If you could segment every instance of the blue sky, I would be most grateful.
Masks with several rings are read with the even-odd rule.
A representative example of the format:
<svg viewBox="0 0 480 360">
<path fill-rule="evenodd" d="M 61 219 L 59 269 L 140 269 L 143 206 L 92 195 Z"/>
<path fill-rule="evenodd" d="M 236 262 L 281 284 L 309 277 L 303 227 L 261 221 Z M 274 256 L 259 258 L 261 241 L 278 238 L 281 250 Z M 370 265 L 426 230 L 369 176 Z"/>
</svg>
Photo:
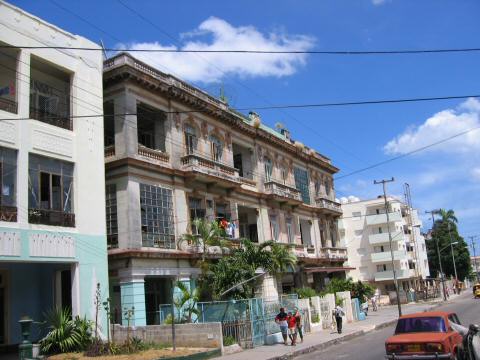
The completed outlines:
<svg viewBox="0 0 480 360">
<path fill-rule="evenodd" d="M 128 10 L 117 1 L 55 1 L 105 31 L 101 31 L 59 8 L 53 1 L 17 0 L 12 3 L 67 30 L 95 41 L 103 40 L 107 47 L 122 46 L 213 49 L 228 48 L 344 50 L 372 50 L 480 47 L 480 2 L 476 0 L 419 0 L 241 1 L 123 1 L 153 23 L 155 27 Z M 224 88 L 232 106 L 241 108 L 277 104 L 291 104 L 476 94 L 480 94 L 480 52 L 472 53 L 373 56 L 293 55 L 284 56 L 260 55 L 148 55 L 144 60 L 155 64 L 165 71 L 176 74 L 218 96 L 220 86 Z M 329 156 L 341 170 L 340 175 L 436 141 L 480 124 L 480 102 L 472 99 L 387 105 L 376 105 L 294 110 L 260 110 L 262 121 L 270 125 L 281 122 L 292 132 L 293 137 Z M 341 179 L 336 184 L 338 197 L 353 195 L 363 198 L 379 195 L 381 188 L 373 184 L 373 180 L 394 176 L 397 180 L 388 187 L 391 193 L 401 195 L 404 181 L 411 185 L 414 206 L 421 211 L 434 208 L 451 208 L 457 213 L 461 232 L 464 236 L 480 234 L 480 130 L 428 150 L 370 171 Z M 430 225 L 426 217 L 424 225 Z"/>
</svg>

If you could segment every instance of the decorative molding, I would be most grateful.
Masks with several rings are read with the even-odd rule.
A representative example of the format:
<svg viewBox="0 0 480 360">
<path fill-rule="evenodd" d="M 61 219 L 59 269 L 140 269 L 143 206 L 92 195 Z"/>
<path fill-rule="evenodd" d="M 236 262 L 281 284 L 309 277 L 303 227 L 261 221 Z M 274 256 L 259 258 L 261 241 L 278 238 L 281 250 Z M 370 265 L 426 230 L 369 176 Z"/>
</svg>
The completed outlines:
<svg viewBox="0 0 480 360">
<path fill-rule="evenodd" d="M 0 234 L 0 256 L 21 256 L 21 249 L 20 232 L 2 231 Z"/>
<path fill-rule="evenodd" d="M 29 235 L 29 248 L 31 257 L 50 257 L 75 258 L 75 242 L 73 236 L 49 233 L 38 233 Z"/>
<path fill-rule="evenodd" d="M 16 132 L 16 128 L 15 123 L 6 121 L 1 121 L 0 124 L 0 141 L 7 142 L 5 143 L 15 144 L 17 139 Z"/>
<path fill-rule="evenodd" d="M 33 149 L 40 150 L 55 154 L 62 155 L 71 158 L 73 157 L 73 142 L 71 138 L 66 137 L 56 134 L 49 133 L 42 130 L 34 129 L 32 134 L 33 144 Z"/>
</svg>

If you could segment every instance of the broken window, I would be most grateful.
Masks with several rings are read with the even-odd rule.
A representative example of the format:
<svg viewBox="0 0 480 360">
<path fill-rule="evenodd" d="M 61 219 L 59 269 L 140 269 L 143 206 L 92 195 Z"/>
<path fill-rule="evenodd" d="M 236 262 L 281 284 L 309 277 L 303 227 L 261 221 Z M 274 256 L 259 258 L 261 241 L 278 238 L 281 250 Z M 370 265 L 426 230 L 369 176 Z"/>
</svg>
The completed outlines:
<svg viewBox="0 0 480 360">
<path fill-rule="evenodd" d="M 212 159 L 218 162 L 222 161 L 223 149 L 223 144 L 219 138 L 213 135 L 211 137 L 210 135 L 211 149 Z"/>
<path fill-rule="evenodd" d="M 195 153 L 197 149 L 197 145 L 198 141 L 195 129 L 194 127 L 186 123 L 184 132 L 185 136 L 185 142 L 187 154 L 193 154 Z"/>
</svg>

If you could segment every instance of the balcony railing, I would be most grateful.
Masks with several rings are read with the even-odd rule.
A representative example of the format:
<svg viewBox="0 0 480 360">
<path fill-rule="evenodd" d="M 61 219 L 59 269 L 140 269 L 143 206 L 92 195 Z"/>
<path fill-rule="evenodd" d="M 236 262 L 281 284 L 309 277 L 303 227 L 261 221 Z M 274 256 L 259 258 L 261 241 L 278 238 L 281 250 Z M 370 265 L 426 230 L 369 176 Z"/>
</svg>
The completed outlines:
<svg viewBox="0 0 480 360">
<path fill-rule="evenodd" d="M 383 214 L 367 214 L 366 219 L 366 221 L 367 225 L 371 225 L 386 224 L 387 222 L 387 216 L 384 212 Z M 389 221 L 392 222 L 402 221 L 402 217 L 400 212 L 391 212 L 387 215 L 389 215 Z"/>
<path fill-rule="evenodd" d="M 230 181 L 239 182 L 238 170 L 231 166 L 209 159 L 203 157 L 196 154 L 188 154 L 181 158 L 182 165 L 185 170 L 191 170 L 213 176 L 222 178 Z"/>
<path fill-rule="evenodd" d="M 30 110 L 30 118 L 38 120 L 42 122 L 62 128 L 69 130 L 73 130 L 72 119 L 67 116 L 69 115 L 62 115 L 51 113 L 46 112 L 42 109 L 35 108 L 31 107 Z"/>
<path fill-rule="evenodd" d="M 274 180 L 269 180 L 264 183 L 266 193 L 269 194 L 302 202 L 301 192 L 294 187 L 281 183 Z"/>
<path fill-rule="evenodd" d="M 0 205 L 0 221 L 12 222 L 16 222 L 17 220 L 17 207 L 11 206 L 6 206 Z"/>
<path fill-rule="evenodd" d="M 345 248 L 329 247 L 331 248 L 323 248 L 319 249 L 320 253 L 320 257 L 323 258 L 331 260 L 347 260 L 348 258 L 347 249 Z"/>
<path fill-rule="evenodd" d="M 15 101 L 10 100 L 8 99 L 0 98 L 0 110 L 3 110 L 12 113 L 16 114 L 18 111 L 18 103 Z"/>
<path fill-rule="evenodd" d="M 71 213 L 67 213 L 62 211 L 51 210 L 41 209 L 36 209 L 30 208 L 28 216 L 30 224 L 38 224 L 58 226 L 69 227 L 75 227 L 75 214 Z"/>
<path fill-rule="evenodd" d="M 375 281 L 381 281 L 392 280 L 394 279 L 393 272 L 394 271 L 389 270 L 387 271 L 380 271 L 375 273 Z M 397 279 L 405 279 L 411 277 L 411 274 L 409 270 L 400 270 L 396 269 L 396 275 Z"/>
<path fill-rule="evenodd" d="M 371 261 L 375 263 L 380 262 L 382 263 L 391 261 L 391 254 L 390 249 L 386 251 L 377 253 L 372 253 L 371 256 Z M 405 250 L 396 250 L 394 251 L 393 252 L 394 260 L 403 260 L 407 259 L 407 254 Z"/>
<path fill-rule="evenodd" d="M 104 149 L 104 154 L 105 158 L 111 157 L 115 156 L 115 145 L 109 145 L 111 146 L 106 146 Z"/>
<path fill-rule="evenodd" d="M 162 162 L 167 163 L 169 162 L 169 154 L 162 151 L 149 148 L 142 145 L 138 144 L 138 154 L 145 157 Z"/>
<path fill-rule="evenodd" d="M 373 245 L 375 244 L 388 243 L 389 243 L 389 232 L 385 233 L 373 234 L 369 235 L 369 243 Z M 396 231 L 391 233 L 393 243 L 394 242 L 403 240 L 403 232 L 401 231 Z"/>
<path fill-rule="evenodd" d="M 326 198 L 320 197 L 316 199 L 316 207 L 329 210 L 340 213 L 342 213 L 341 204 Z"/>
</svg>

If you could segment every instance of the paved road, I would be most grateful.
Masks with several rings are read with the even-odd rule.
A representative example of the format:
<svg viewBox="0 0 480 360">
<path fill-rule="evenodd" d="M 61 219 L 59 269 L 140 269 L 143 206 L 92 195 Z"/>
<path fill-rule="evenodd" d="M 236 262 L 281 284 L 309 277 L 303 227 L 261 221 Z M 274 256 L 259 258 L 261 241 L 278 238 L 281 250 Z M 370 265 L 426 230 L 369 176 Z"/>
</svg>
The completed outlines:
<svg viewBox="0 0 480 360">
<path fill-rule="evenodd" d="M 394 330 L 394 325 L 372 332 L 357 338 L 331 347 L 326 349 L 301 356 L 295 359 L 304 360 L 311 360 L 315 359 L 328 360 L 362 360 L 366 359 L 373 360 L 379 360 L 384 359 L 385 352 L 384 343 L 385 339 L 392 335 Z M 480 300 L 471 297 L 462 296 L 462 298 L 458 298 L 454 304 L 448 304 L 435 309 L 456 312 L 462 324 L 466 324 L 475 323 L 480 324 Z"/>
</svg>

